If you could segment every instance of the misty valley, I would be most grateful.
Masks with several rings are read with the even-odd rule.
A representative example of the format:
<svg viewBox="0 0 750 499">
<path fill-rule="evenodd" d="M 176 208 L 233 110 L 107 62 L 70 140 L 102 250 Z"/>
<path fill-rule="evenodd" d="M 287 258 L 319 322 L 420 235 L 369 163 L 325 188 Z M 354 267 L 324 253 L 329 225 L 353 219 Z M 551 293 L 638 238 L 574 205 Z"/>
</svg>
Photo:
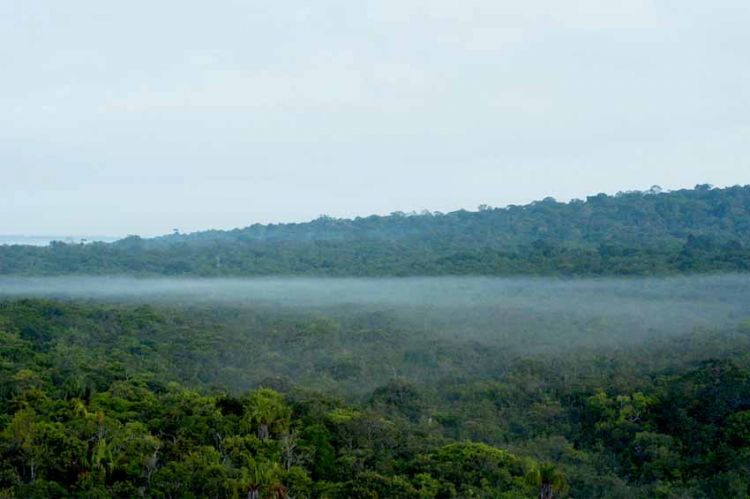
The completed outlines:
<svg viewBox="0 0 750 499">
<path fill-rule="evenodd" d="M 750 0 L 441 0 L 0 1 L 0 499 L 750 499 Z"/>
<path fill-rule="evenodd" d="M 476 278 L 370 279 L 262 279 L 2 278 L 0 310 L 3 415 L 3 481 L 16 484 L 19 495 L 33 497 L 99 493 L 125 497 L 144 493 L 156 497 L 230 497 L 247 488 L 267 497 L 530 497 L 547 483 L 557 495 L 580 497 L 666 497 L 675 494 L 735 496 L 746 478 L 742 470 L 750 413 L 742 404 L 750 394 L 750 275 L 632 279 Z"/>
<path fill-rule="evenodd" d="M 656 498 L 749 497 L 750 477 L 750 186 L 719 190 L 700 185 L 694 190 L 603 195 L 565 204 L 547 200 L 526 206 L 444 214 L 403 215 L 270 226 L 143 239 L 131 237 L 112 243 L 53 243 L 47 246 L 0 245 L 0 497 L 309 498 Z"/>
</svg>

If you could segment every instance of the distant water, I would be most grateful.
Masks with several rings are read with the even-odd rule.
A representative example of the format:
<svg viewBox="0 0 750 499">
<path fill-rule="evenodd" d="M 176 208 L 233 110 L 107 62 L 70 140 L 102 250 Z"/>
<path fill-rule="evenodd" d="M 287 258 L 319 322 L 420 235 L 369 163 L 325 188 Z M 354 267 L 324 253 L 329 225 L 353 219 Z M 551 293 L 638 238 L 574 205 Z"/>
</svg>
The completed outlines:
<svg viewBox="0 0 750 499">
<path fill-rule="evenodd" d="M 103 242 L 112 242 L 120 239 L 119 237 L 107 236 L 61 236 L 39 235 L 32 236 L 20 235 L 0 235 L 0 245 L 19 245 L 46 246 L 53 241 L 61 241 L 67 243 L 79 243 L 83 241 L 90 242 L 100 241 Z"/>
</svg>

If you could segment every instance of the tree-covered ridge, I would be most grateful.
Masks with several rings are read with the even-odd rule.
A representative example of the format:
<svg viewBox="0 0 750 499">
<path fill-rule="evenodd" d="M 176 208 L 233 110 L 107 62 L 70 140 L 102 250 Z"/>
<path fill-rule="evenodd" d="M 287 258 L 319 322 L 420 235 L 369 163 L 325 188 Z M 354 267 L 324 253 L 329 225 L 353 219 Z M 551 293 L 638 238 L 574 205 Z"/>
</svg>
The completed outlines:
<svg viewBox="0 0 750 499">
<path fill-rule="evenodd" d="M 85 245 L 54 243 L 49 247 L 0 246 L 0 273 L 38 275 L 61 274 L 148 274 L 221 276 L 248 275 L 316 275 L 351 276 L 560 274 L 565 275 L 609 275 L 723 271 L 747 271 L 750 267 L 750 185 L 720 189 L 697 185 L 693 190 L 630 192 L 610 196 L 602 194 L 561 204 L 550 198 L 523 206 L 500 208 L 483 207 L 475 212 L 404 214 L 348 219 L 321 218 L 304 224 L 255 225 L 230 231 L 212 231 L 147 239 L 131 236 L 113 244 L 97 243 Z"/>
<path fill-rule="evenodd" d="M 443 378 L 417 377 L 418 369 L 389 380 L 368 393 L 343 399 L 304 387 L 292 365 L 277 364 L 267 350 L 254 361 L 278 368 L 277 376 L 261 380 L 262 369 L 238 373 L 255 387 L 228 389 L 201 367 L 234 348 L 229 331 L 209 320 L 206 311 L 131 305 L 72 304 L 52 301 L 24 300 L 0 302 L 0 495 L 12 497 L 512 497 L 628 497 L 747 497 L 750 485 L 750 323 L 722 331 L 699 331 L 627 348 L 507 357 L 483 344 L 456 345 L 430 339 L 452 376 Z M 435 360 L 425 346 L 402 355 L 351 344 L 329 349 L 333 358 L 393 363 L 418 364 L 435 373 Z M 334 332 L 336 319 L 318 315 L 317 319 L 257 317 L 280 345 L 298 341 L 299 326 L 319 339 Z M 304 350 L 286 349 L 292 361 L 306 362 Z M 354 374 L 333 362 L 341 383 Z M 399 353 L 398 338 L 381 341 Z M 381 337 L 392 325 L 372 332 Z M 417 333 L 402 329 L 398 337 Z"/>
</svg>

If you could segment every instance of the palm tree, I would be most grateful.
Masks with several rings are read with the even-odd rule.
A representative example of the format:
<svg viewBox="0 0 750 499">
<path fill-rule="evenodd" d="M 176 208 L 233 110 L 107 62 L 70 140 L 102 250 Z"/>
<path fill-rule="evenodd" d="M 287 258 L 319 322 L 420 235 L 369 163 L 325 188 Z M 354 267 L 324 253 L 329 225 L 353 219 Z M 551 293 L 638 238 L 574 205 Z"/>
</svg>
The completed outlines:
<svg viewBox="0 0 750 499">
<path fill-rule="evenodd" d="M 539 467 L 534 469 L 529 477 L 532 483 L 540 489 L 539 499 L 553 499 L 555 495 L 567 492 L 568 486 L 565 476 L 553 463 L 542 463 Z"/>
<path fill-rule="evenodd" d="M 260 499 L 260 490 L 266 479 L 266 469 L 262 465 L 255 464 L 248 470 L 243 468 L 242 473 L 243 477 L 242 477 L 248 491 L 247 494 L 247 499 Z"/>
<path fill-rule="evenodd" d="M 280 467 L 278 463 L 272 463 L 261 461 L 253 461 L 249 468 L 243 468 L 241 482 L 247 491 L 246 499 L 260 499 L 262 490 L 265 494 L 275 499 L 283 499 L 287 494 L 287 489 L 279 479 Z"/>
<path fill-rule="evenodd" d="M 283 431 L 287 428 L 291 414 L 291 411 L 284 400 L 282 395 L 270 389 L 262 388 L 251 393 L 249 400 L 249 405 L 247 413 L 248 418 L 251 424 L 257 426 L 257 436 L 262 440 L 269 439 L 273 427 L 278 431 Z"/>
</svg>

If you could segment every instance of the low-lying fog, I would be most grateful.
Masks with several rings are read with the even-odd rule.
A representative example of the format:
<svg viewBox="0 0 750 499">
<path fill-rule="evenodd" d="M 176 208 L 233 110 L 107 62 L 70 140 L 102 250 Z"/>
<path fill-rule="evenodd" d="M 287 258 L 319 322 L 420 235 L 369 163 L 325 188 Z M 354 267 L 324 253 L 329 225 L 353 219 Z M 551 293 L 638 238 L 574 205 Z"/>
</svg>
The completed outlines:
<svg viewBox="0 0 750 499">
<path fill-rule="evenodd" d="M 177 305 L 272 306 L 309 310 L 325 309 L 327 313 L 361 308 L 388 312 L 425 331 L 436 331 L 454 336 L 491 339 L 526 345 L 570 340 L 571 344 L 595 344 L 610 343 L 692 331 L 697 328 L 731 328 L 750 317 L 750 275 L 722 275 L 718 276 L 687 276 L 664 278 L 590 279 L 516 278 L 396 278 L 391 279 L 313 278 L 192 279 L 102 277 L 0 278 L 0 297 L 38 297 L 116 301 Z"/>
</svg>

